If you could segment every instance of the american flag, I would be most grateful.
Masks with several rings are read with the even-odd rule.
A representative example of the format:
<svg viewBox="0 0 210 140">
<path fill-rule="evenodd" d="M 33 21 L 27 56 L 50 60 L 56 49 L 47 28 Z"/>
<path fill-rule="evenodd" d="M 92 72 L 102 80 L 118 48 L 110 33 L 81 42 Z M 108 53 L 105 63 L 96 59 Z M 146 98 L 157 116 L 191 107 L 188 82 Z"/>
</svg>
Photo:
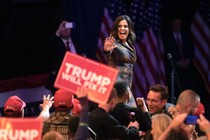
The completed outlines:
<svg viewBox="0 0 210 140">
<path fill-rule="evenodd" d="M 156 84 L 165 84 L 165 77 L 164 56 L 164 52 L 162 42 L 160 36 L 160 11 L 161 9 L 159 0 L 136 0 L 132 2 L 131 3 L 131 8 L 130 6 L 131 12 L 130 10 L 132 20 L 135 24 L 135 31 L 137 36 L 137 40 L 134 46 L 135 46 L 137 53 L 137 62 L 134 69 L 134 79 L 133 90 L 136 96 L 141 96 L 146 97 L 148 90 L 149 86 Z"/>
<path fill-rule="evenodd" d="M 193 39 L 195 47 L 195 55 L 194 62 L 204 81 L 206 87 L 210 94 L 210 4 L 209 0 L 202 0 L 200 6 L 199 10 L 195 13 L 194 20 L 192 21 L 191 28 Z"/>
<path fill-rule="evenodd" d="M 102 62 L 105 62 L 105 60 L 102 49 L 103 49 L 103 44 L 105 37 L 109 36 L 110 29 L 116 17 L 122 14 L 126 14 L 130 16 L 135 25 L 135 31 L 137 38 L 136 42 L 134 44 L 137 54 L 137 61 L 134 68 L 133 89 L 134 96 L 139 97 L 146 97 L 148 90 L 149 86 L 156 84 L 165 84 L 165 70 L 164 66 L 163 61 L 164 56 L 162 43 L 159 37 L 160 21 L 160 4 L 159 0 L 135 0 L 130 3 L 129 11 L 126 10 L 126 6 L 124 1 L 118 0 L 114 1 L 108 1 L 104 11 L 104 15 L 103 20 L 101 26 L 100 34 L 98 44 L 97 58 Z"/>
</svg>

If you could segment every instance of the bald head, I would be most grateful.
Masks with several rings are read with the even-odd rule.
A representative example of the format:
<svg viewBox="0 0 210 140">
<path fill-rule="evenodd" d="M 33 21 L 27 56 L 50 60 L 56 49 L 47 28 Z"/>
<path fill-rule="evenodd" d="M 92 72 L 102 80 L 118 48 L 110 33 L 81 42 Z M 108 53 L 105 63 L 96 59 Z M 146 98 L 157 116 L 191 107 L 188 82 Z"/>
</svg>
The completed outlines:
<svg viewBox="0 0 210 140">
<path fill-rule="evenodd" d="M 198 105 L 200 102 L 200 98 L 198 94 L 192 90 L 185 90 L 182 92 L 181 93 L 178 98 L 177 105 L 178 108 L 180 113 L 183 113 L 194 114 L 196 110 Z"/>
</svg>

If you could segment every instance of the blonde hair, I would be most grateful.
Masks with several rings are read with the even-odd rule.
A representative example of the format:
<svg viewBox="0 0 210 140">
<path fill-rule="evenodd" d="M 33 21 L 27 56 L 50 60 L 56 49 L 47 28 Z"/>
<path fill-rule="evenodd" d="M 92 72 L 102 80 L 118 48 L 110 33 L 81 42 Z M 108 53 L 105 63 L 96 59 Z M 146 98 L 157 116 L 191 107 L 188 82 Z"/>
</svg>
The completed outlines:
<svg viewBox="0 0 210 140">
<path fill-rule="evenodd" d="M 45 133 L 42 138 L 42 140 L 64 140 L 64 138 L 59 132 L 55 131 L 50 131 L 46 133 Z"/>
<path fill-rule="evenodd" d="M 152 116 L 152 124 L 153 128 L 152 126 L 152 131 L 153 139 L 156 140 L 167 128 L 170 124 L 172 120 L 168 115 L 161 113 L 163 114 L 156 114 Z"/>
</svg>

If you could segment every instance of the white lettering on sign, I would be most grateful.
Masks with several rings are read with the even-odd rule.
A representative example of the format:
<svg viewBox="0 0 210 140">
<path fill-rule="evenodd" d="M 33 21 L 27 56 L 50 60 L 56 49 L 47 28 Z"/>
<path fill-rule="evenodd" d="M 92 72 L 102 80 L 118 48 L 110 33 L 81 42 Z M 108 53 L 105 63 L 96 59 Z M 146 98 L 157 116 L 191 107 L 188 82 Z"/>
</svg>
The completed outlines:
<svg viewBox="0 0 210 140">
<path fill-rule="evenodd" d="M 62 75 L 62 79 L 64 79 L 78 85 L 82 85 L 80 79 L 81 81 L 81 79 L 68 74 L 63 72 Z"/>
<path fill-rule="evenodd" d="M 90 89 L 103 93 L 105 93 L 107 90 L 107 88 L 103 87 L 109 85 L 111 83 L 111 79 L 107 77 L 102 75 L 98 75 L 98 74 L 92 71 L 88 71 L 87 69 L 84 69 L 80 67 L 74 65 L 70 63 L 65 63 L 65 70 L 66 71 L 62 72 L 62 79 L 69 81 L 80 86 L 82 85 L 89 88 Z M 84 81 L 83 85 L 82 82 L 82 81 Z"/>
<path fill-rule="evenodd" d="M 14 130 L 0 129 L 0 140 L 33 140 L 38 137 L 38 131 L 34 129 L 30 130 Z"/>
<path fill-rule="evenodd" d="M 108 77 L 101 76 L 103 75 L 98 75 L 95 73 L 91 71 L 87 71 L 86 69 L 82 69 L 81 67 L 76 66 L 69 63 L 65 63 L 66 69 L 65 68 L 65 73 L 76 77 L 79 78 L 81 78 L 83 80 L 89 80 L 91 82 L 95 82 L 99 85 L 104 86 L 108 85 L 112 82 L 111 81 Z"/>
</svg>

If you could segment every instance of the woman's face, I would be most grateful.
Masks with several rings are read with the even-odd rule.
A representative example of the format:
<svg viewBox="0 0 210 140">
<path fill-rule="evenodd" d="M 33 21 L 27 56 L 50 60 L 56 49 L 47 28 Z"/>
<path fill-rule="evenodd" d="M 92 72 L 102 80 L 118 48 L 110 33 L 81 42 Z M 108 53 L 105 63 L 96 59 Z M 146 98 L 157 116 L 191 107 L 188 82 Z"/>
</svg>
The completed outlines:
<svg viewBox="0 0 210 140">
<path fill-rule="evenodd" d="M 122 20 L 119 22 L 118 29 L 118 35 L 119 39 L 123 42 L 126 42 L 129 32 L 128 24 L 126 20 Z"/>
</svg>

